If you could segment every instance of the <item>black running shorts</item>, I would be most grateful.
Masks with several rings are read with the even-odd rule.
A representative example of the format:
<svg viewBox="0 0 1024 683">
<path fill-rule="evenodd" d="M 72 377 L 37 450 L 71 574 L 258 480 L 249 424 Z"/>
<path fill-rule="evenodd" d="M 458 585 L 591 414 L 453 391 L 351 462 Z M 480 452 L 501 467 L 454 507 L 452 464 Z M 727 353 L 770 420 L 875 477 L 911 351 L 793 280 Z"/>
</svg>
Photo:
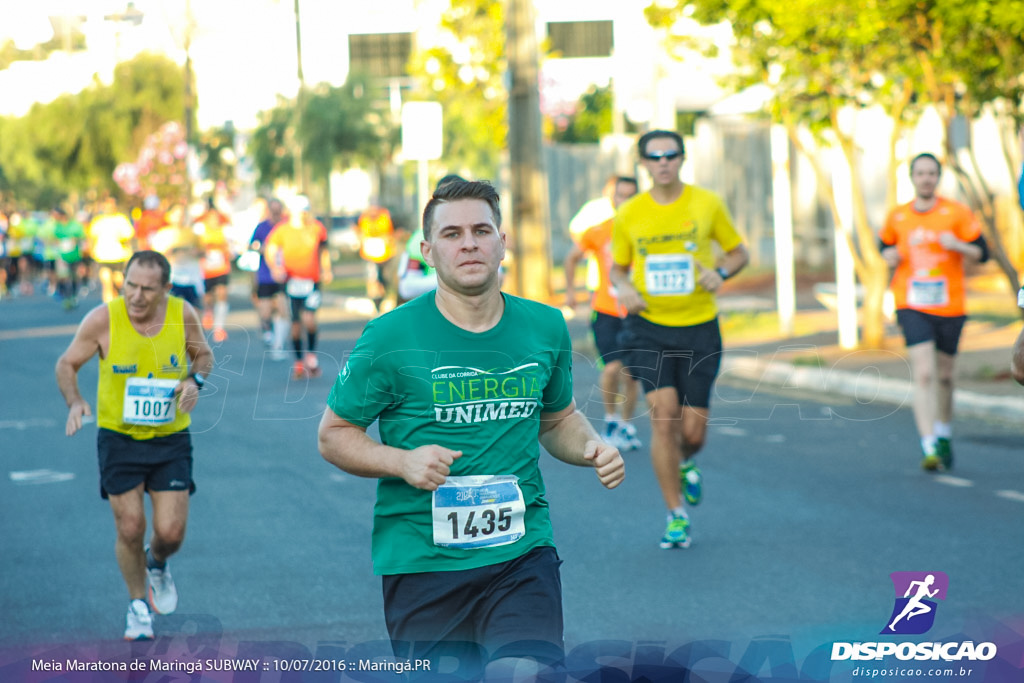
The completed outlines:
<svg viewBox="0 0 1024 683">
<path fill-rule="evenodd" d="M 183 299 L 189 303 L 195 308 L 201 309 L 201 298 L 194 285 L 172 285 L 170 294 Z"/>
<path fill-rule="evenodd" d="M 591 328 L 600 363 L 607 363 L 618 360 L 622 360 L 618 340 L 618 336 L 622 330 L 623 320 L 616 316 L 594 311 L 591 317 Z"/>
<path fill-rule="evenodd" d="M 225 274 L 209 278 L 204 279 L 204 287 L 206 292 L 211 292 L 218 286 L 222 285 L 226 287 L 228 286 L 230 278 L 228 274 Z"/>
<path fill-rule="evenodd" d="M 259 299 L 271 299 L 284 290 L 284 285 L 276 282 L 267 283 L 261 282 L 257 284 L 256 293 L 256 297 Z"/>
<path fill-rule="evenodd" d="M 192 447 L 188 429 L 163 437 L 156 437 L 146 440 L 137 440 L 116 431 L 100 428 L 97 437 L 97 444 L 100 474 L 101 496 L 105 499 L 110 495 L 124 494 L 144 482 L 146 490 L 154 491 L 186 490 L 194 494 L 195 486 L 192 476 Z"/>
<path fill-rule="evenodd" d="M 896 314 L 898 323 L 901 327 L 908 347 L 925 342 L 934 342 L 936 350 L 949 355 L 956 355 L 962 330 L 966 320 L 966 316 L 936 316 L 913 309 L 897 309 Z"/>
<path fill-rule="evenodd" d="M 300 322 L 302 312 L 316 312 L 320 307 L 322 303 L 322 294 L 320 290 L 320 284 L 316 283 L 312 292 L 305 296 L 298 297 L 287 295 L 290 303 L 291 319 L 294 322 Z"/>
<path fill-rule="evenodd" d="M 561 562 L 554 547 L 538 547 L 513 560 L 475 569 L 382 576 L 385 619 L 396 657 L 431 660 L 432 675 L 442 674 L 438 667 L 452 668 L 454 661 L 459 664 L 448 680 L 477 680 L 488 661 L 508 657 L 535 659 L 550 670 L 561 670 L 564 655 L 561 582 L 559 569 Z"/>
<path fill-rule="evenodd" d="M 669 327 L 656 324 L 634 315 L 625 317 L 619 343 L 625 358 L 626 368 L 630 375 L 641 382 L 645 393 L 667 387 L 675 387 L 681 405 L 708 409 L 713 385 L 721 364 L 722 342 L 717 318 L 697 325 L 681 327 Z"/>
</svg>

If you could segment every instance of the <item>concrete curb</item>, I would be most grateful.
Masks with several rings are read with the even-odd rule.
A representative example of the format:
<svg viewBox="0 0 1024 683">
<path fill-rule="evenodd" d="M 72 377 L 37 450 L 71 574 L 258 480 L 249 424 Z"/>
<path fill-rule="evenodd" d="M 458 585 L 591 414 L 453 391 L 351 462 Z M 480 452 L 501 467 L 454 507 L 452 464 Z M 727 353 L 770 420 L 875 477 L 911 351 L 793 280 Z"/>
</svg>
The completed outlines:
<svg viewBox="0 0 1024 683">
<path fill-rule="evenodd" d="M 863 404 L 879 401 L 893 405 L 910 407 L 912 399 L 912 388 L 909 380 L 884 376 L 876 366 L 866 366 L 859 371 L 794 364 L 776 360 L 767 360 L 726 350 L 723 359 L 719 379 L 729 376 L 753 383 L 815 392 L 825 395 L 838 395 L 852 398 Z M 954 395 L 956 414 L 962 416 L 1019 421 L 1024 420 L 1024 397 L 987 395 L 974 391 L 956 389 Z M 375 314 L 373 304 L 368 298 L 329 294 L 324 297 L 325 307 L 329 305 L 342 313 L 342 317 L 351 320 L 370 320 Z M 572 335 L 574 343 L 590 332 L 586 317 L 578 317 L 567 319 L 571 333 L 573 324 L 581 326 L 578 334 Z"/>
<path fill-rule="evenodd" d="M 898 405 L 910 405 L 913 397 L 910 381 L 883 376 L 872 366 L 858 372 L 812 366 L 801 366 L 778 361 L 768 361 L 746 357 L 731 357 L 727 352 L 722 363 L 719 378 L 733 377 L 759 384 L 765 384 L 780 388 L 793 388 L 849 397 L 866 404 L 877 401 Z M 1019 421 L 1024 418 L 1024 397 L 995 396 L 957 389 L 954 393 L 956 412 L 961 416 L 1002 419 Z"/>
</svg>

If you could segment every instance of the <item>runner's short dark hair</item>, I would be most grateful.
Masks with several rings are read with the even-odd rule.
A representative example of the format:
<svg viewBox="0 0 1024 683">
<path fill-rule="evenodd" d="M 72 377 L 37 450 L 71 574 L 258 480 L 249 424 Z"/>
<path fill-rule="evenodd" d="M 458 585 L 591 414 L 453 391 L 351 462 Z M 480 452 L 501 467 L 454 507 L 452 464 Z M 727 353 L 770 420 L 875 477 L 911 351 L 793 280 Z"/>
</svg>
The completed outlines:
<svg viewBox="0 0 1024 683">
<path fill-rule="evenodd" d="M 127 274 L 132 265 L 137 262 L 142 265 L 149 266 L 155 265 L 161 269 L 161 285 L 167 285 L 170 281 L 171 267 L 166 257 L 159 252 L 151 250 L 144 250 L 133 253 L 125 267 L 125 274 Z"/>
<path fill-rule="evenodd" d="M 638 140 L 638 153 L 642 159 L 646 156 L 646 149 L 647 145 L 651 140 L 661 138 L 669 138 L 675 141 L 678 146 L 681 153 L 685 156 L 685 146 L 682 137 L 675 131 L 656 129 L 643 134 Z"/>
<path fill-rule="evenodd" d="M 440 179 L 435 186 L 435 190 L 451 182 L 458 181 L 466 182 L 466 179 L 456 174 L 447 174 Z"/>
<path fill-rule="evenodd" d="M 437 187 L 424 210 L 422 220 L 424 239 L 429 241 L 435 211 L 439 205 L 461 200 L 476 199 L 486 202 L 490 208 L 497 228 L 501 227 L 500 198 L 494 186 L 487 181 L 476 181 L 452 180 Z"/>
<path fill-rule="evenodd" d="M 935 155 L 927 152 L 925 152 L 917 155 L 912 159 L 909 166 L 909 170 L 912 175 L 914 166 L 917 161 L 924 158 L 926 159 L 930 159 L 936 163 L 940 174 L 942 171 L 942 164 Z"/>
</svg>

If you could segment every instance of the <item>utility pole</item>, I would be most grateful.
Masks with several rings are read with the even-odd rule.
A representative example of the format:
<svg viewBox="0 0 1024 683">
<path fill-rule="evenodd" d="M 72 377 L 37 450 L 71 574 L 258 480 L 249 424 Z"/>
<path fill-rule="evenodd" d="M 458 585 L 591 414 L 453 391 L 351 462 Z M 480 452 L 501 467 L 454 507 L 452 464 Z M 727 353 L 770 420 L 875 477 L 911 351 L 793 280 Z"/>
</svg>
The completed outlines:
<svg viewBox="0 0 1024 683">
<path fill-rule="evenodd" d="M 185 140 L 188 150 L 186 156 L 186 170 L 184 174 L 185 213 L 184 220 L 189 222 L 192 201 L 193 187 L 191 175 L 191 164 L 194 152 L 194 126 L 193 122 L 195 109 L 193 86 L 193 71 L 190 50 L 194 23 L 191 8 L 191 0 L 186 0 L 185 7 L 185 24 L 183 36 L 183 46 L 185 54 L 184 77 L 184 118 Z"/>
<path fill-rule="evenodd" d="M 507 0 L 507 15 L 506 28 L 510 90 L 509 95 L 509 142 L 511 174 L 512 222 L 511 238 L 512 244 L 511 284 L 519 296 L 546 302 L 552 296 L 546 177 L 543 166 L 539 96 L 539 58 L 533 0 Z"/>
<path fill-rule="evenodd" d="M 787 337 L 793 337 L 795 326 L 796 300 L 792 204 L 788 133 L 784 126 L 777 124 L 771 127 L 770 136 L 770 144 L 772 167 L 772 194 L 776 273 L 776 294 L 780 332 Z"/>
<path fill-rule="evenodd" d="M 306 195 L 308 188 L 306 177 L 306 171 L 302 156 L 302 143 L 296 137 L 304 111 L 305 103 L 305 85 L 302 62 L 302 51 L 300 9 L 300 0 L 294 0 L 298 89 L 296 100 L 296 119 L 293 129 L 293 137 L 292 141 L 296 180 L 300 194 Z"/>
</svg>

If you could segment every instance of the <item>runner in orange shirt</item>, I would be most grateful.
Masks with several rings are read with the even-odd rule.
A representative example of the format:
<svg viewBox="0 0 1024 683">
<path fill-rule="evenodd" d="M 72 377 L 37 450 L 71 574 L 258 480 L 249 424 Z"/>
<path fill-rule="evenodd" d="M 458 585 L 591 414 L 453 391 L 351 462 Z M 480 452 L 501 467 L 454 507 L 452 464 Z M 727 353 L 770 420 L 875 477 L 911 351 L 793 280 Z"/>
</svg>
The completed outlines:
<svg viewBox="0 0 1024 683">
<path fill-rule="evenodd" d="M 954 461 L 951 447 L 955 356 L 966 315 L 964 265 L 984 262 L 988 257 L 988 250 L 977 221 L 967 206 L 936 194 L 942 166 L 934 155 L 923 153 L 915 157 L 910 164 L 910 175 L 915 191 L 914 200 L 891 211 L 879 235 L 882 256 L 894 271 L 891 283 L 897 310 L 897 320 L 903 331 L 910 358 L 914 389 L 913 410 L 923 453 L 922 467 L 927 471 L 950 470 Z"/>
<path fill-rule="evenodd" d="M 265 243 L 265 260 L 276 281 L 285 283 L 285 291 L 290 301 L 292 322 L 291 335 L 296 359 L 293 374 L 294 378 L 315 377 L 321 372 L 315 351 L 318 331 L 316 313 L 322 301 L 321 284 L 327 284 L 333 279 L 325 226 L 310 215 L 308 198 L 300 196 L 288 202 L 289 218 L 278 224 L 268 236 Z M 303 355 L 301 333 L 304 326 L 307 338 L 307 351 Z"/>
<path fill-rule="evenodd" d="M 155 195 L 147 195 L 144 200 L 142 212 L 134 222 L 136 245 L 139 250 L 151 250 L 150 241 L 153 235 L 167 224 L 165 213 L 161 208 L 159 196 Z"/>
<path fill-rule="evenodd" d="M 611 263 L 611 238 L 615 215 L 587 229 L 579 236 L 566 257 L 564 264 L 566 283 L 566 305 L 573 310 L 576 304 L 575 283 L 576 269 L 579 262 L 587 253 L 596 257 L 599 273 L 599 278 L 591 299 L 591 329 L 602 371 L 599 380 L 605 412 L 604 439 L 624 452 L 638 449 L 642 446 L 631 420 L 634 415 L 638 394 L 638 383 L 625 373 L 617 340 L 626 311 L 611 288 L 609 274 Z M 630 177 L 615 177 L 610 180 L 612 187 L 611 201 L 614 209 L 638 192 L 637 179 Z"/>
<path fill-rule="evenodd" d="M 231 224 L 229 218 L 215 207 L 212 196 L 208 201 L 208 209 L 195 220 L 196 230 L 199 235 L 203 251 L 201 262 L 204 281 L 204 302 L 203 325 L 204 329 L 213 329 L 213 341 L 219 343 L 227 339 L 227 333 L 225 329 L 226 319 L 229 311 L 228 294 L 228 285 L 234 256 L 224 229 Z"/>
</svg>

